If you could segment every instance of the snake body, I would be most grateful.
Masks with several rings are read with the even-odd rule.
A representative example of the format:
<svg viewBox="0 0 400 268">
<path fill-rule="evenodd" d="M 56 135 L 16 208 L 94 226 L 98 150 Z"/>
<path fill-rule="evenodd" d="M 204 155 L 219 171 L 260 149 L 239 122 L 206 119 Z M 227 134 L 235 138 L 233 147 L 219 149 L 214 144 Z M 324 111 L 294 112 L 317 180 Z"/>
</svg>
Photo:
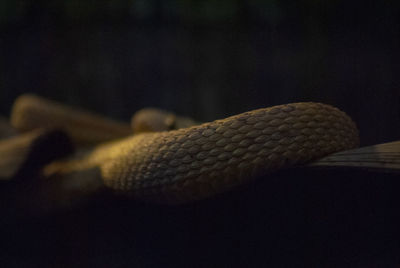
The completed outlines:
<svg viewBox="0 0 400 268">
<path fill-rule="evenodd" d="M 306 163 L 332 153 L 357 147 L 359 142 L 358 131 L 355 124 L 347 115 L 336 108 L 325 104 L 308 102 L 288 104 L 246 112 L 232 117 L 178 130 L 139 134 L 100 146 L 89 154 L 80 159 L 57 163 L 52 169 L 65 174 L 93 167 L 99 168 L 102 179 L 105 185 L 117 191 L 130 194 L 139 199 L 172 203 L 178 203 L 205 198 L 224 191 L 257 177 L 279 169 Z"/>
<path fill-rule="evenodd" d="M 13 127 L 22 132 L 30 131 L 39 128 L 45 128 L 60 129 L 66 132 L 73 142 L 78 146 L 89 146 L 95 144 L 120 138 L 132 134 L 130 126 L 118 121 L 112 120 L 96 114 L 82 110 L 76 107 L 72 107 L 30 94 L 23 94 L 15 100 L 11 114 L 11 123 Z"/>
</svg>

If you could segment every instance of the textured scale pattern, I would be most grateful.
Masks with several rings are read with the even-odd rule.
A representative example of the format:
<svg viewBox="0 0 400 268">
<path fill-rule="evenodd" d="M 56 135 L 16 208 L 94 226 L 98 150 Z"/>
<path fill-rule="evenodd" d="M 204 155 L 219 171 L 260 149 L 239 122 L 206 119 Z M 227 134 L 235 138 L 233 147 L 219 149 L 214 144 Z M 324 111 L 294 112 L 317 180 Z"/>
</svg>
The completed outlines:
<svg viewBox="0 0 400 268">
<path fill-rule="evenodd" d="M 106 185 L 116 190 L 132 194 L 138 198 L 155 201 L 176 203 L 204 198 L 229 189 L 257 176 L 282 168 L 305 163 L 332 153 L 357 147 L 359 142 L 357 128 L 351 119 L 344 113 L 334 107 L 318 103 L 293 103 L 248 112 L 224 119 L 188 128 L 165 132 L 141 134 L 98 148 L 84 161 L 78 161 L 82 169 L 87 164 L 100 166 L 102 176 Z"/>
</svg>

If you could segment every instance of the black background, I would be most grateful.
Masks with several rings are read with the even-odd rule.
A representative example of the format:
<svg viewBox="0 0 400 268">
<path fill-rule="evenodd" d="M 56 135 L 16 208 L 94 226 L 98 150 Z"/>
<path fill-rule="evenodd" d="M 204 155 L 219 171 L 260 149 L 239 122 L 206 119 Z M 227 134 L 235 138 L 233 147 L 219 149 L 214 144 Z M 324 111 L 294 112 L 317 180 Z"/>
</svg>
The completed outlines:
<svg viewBox="0 0 400 268">
<path fill-rule="evenodd" d="M 7 1 L 2 2 L 1 44 L 0 113 L 7 115 L 15 97 L 22 93 L 31 92 L 73 105 L 80 106 L 117 118 L 128 120 L 135 111 L 146 106 L 156 106 L 207 121 L 262 107 L 300 101 L 319 101 L 337 106 L 352 116 L 359 126 L 362 144 L 373 144 L 397 139 L 400 133 L 399 124 L 400 115 L 399 50 L 399 4 L 395 1 L 331 1 L 242 1 L 116 1 L 112 3 L 105 1 Z"/>
<path fill-rule="evenodd" d="M 120 0 L 111 2 L 105 1 L 19 1 L 3 0 L 0 5 L 0 113 L 8 116 L 13 100 L 20 94 L 29 92 L 125 120 L 141 107 L 156 106 L 207 121 L 262 107 L 300 101 L 317 101 L 335 105 L 349 114 L 359 126 L 362 146 L 400 139 L 400 105 L 400 4 L 396 1 L 255 1 L 146 1 Z M 265 267 L 268 263 L 273 267 L 387 267 L 398 264 L 399 243 L 397 209 L 399 203 L 397 175 L 345 170 L 336 172 L 312 171 L 294 171 L 284 172 L 238 191 L 215 199 L 182 207 L 157 207 L 101 197 L 88 205 L 57 212 L 19 217 L 18 209 L 4 218 L 2 239 L 5 244 L 1 259 L 10 267 L 32 266 L 75 267 L 123 267 L 136 265 L 140 267 L 225 267 L 235 266 Z"/>
</svg>

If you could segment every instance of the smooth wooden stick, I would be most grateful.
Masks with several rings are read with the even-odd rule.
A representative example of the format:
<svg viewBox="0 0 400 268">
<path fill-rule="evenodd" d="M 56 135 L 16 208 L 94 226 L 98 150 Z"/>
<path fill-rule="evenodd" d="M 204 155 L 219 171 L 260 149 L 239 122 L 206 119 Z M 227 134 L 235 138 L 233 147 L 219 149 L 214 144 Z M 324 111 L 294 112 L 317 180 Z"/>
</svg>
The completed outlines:
<svg viewBox="0 0 400 268">
<path fill-rule="evenodd" d="M 400 141 L 393 142 L 364 147 L 346 151 L 339 152 L 325 157 L 314 162 L 308 165 L 309 167 L 330 168 L 348 167 L 353 168 L 370 169 L 391 172 L 400 172 Z"/>
<path fill-rule="evenodd" d="M 14 127 L 21 131 L 27 131 L 42 127 L 51 128 L 58 128 L 64 130 L 71 138 L 74 143 L 80 145 L 90 145 L 120 138 L 130 135 L 132 132 L 130 125 L 127 123 L 120 122 L 86 111 L 73 107 L 68 106 L 33 95 L 29 94 L 24 94 L 17 98 L 14 104 L 11 115 L 11 122 Z"/>
</svg>

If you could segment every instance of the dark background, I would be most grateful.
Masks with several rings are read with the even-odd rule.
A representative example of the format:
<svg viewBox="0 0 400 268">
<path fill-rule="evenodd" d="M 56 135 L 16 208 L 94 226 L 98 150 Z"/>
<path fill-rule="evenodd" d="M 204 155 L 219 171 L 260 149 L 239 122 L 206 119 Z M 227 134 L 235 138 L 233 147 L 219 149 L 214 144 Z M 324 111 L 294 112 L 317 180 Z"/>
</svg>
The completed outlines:
<svg viewBox="0 0 400 268">
<path fill-rule="evenodd" d="M 400 136 L 400 78 L 399 74 L 400 54 L 400 4 L 396 1 L 342 1 L 338 0 L 326 1 L 301 0 L 297 1 L 258 0 L 246 1 L 235 0 L 207 1 L 118 0 L 114 1 L 25 1 L 3 0 L 0 4 L 0 45 L 1 49 L 0 76 L 0 113 L 7 115 L 15 97 L 22 93 L 31 92 L 73 105 L 81 106 L 117 118 L 128 120 L 135 111 L 146 106 L 156 106 L 207 121 L 262 107 L 300 101 L 319 101 L 337 106 L 352 116 L 360 128 L 361 142 L 366 145 L 395 140 Z"/>
<path fill-rule="evenodd" d="M 262 107 L 300 101 L 319 101 L 337 106 L 349 114 L 359 126 L 362 146 L 398 140 L 400 135 L 400 6 L 399 1 L 322 1 L 250 0 L 188 1 L 136 0 L 95 1 L 25 1 L 3 0 L 0 5 L 0 114 L 8 115 L 13 101 L 19 94 L 29 92 L 126 120 L 138 109 L 148 106 L 156 106 L 207 121 Z M 4 215 L 1 224 L 2 253 L 0 261 L 7 267 L 128 267 L 232 267 L 393 267 L 399 263 L 400 243 L 398 211 L 398 175 L 359 171 L 296 171 L 281 173 L 232 193 L 210 200 L 181 207 L 162 207 L 133 203 L 111 197 L 98 198 L 85 205 L 51 213 L 23 213 L 22 204 L 10 209 L 6 199 L 3 204 L 12 212 Z"/>
</svg>

